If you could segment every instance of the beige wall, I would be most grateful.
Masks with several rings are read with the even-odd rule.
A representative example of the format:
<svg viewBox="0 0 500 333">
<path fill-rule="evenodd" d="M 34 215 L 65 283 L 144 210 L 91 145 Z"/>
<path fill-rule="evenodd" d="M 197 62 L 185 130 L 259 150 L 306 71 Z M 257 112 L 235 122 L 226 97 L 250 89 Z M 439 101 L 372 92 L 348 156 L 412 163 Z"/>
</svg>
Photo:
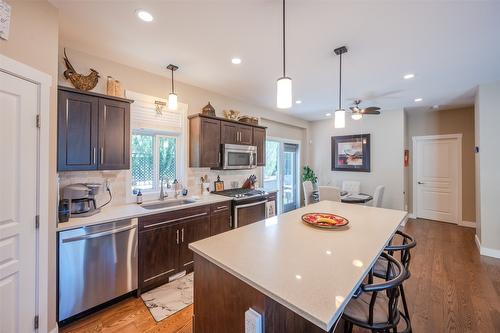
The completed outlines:
<svg viewBox="0 0 500 333">
<path fill-rule="evenodd" d="M 474 131 L 474 107 L 467 107 L 467 108 L 444 110 L 428 112 L 407 112 L 407 144 L 410 151 L 410 162 L 413 156 L 412 145 L 412 136 L 434 135 L 463 133 L 462 144 L 462 218 L 464 221 L 475 222 L 475 168 L 474 145 L 475 138 Z M 408 211 L 413 212 L 412 202 L 413 200 L 413 187 L 412 181 L 413 177 L 412 162 L 411 161 L 408 169 Z"/>
<path fill-rule="evenodd" d="M 49 313 L 48 331 L 55 327 L 56 323 L 55 305 L 56 301 L 55 276 L 56 269 L 55 260 L 55 242 L 56 190 L 55 176 L 56 164 L 56 106 L 58 39 L 58 10 L 45 0 L 33 1 L 21 1 L 9 0 L 8 2 L 12 7 L 12 14 L 9 41 L 0 40 L 0 53 L 15 60 L 35 68 L 52 76 L 53 84 L 51 91 L 50 104 L 50 150 L 50 189 L 49 215 L 50 219 L 49 230 L 50 234 L 49 243 L 49 275 Z"/>
</svg>

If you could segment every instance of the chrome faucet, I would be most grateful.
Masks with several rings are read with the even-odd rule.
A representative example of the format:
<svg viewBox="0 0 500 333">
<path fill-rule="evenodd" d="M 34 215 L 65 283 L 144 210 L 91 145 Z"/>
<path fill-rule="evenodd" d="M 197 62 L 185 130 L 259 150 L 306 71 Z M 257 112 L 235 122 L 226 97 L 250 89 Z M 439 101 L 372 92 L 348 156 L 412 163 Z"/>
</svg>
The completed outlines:
<svg viewBox="0 0 500 333">
<path fill-rule="evenodd" d="M 164 191 L 163 182 L 163 177 L 161 177 L 160 180 L 160 189 L 159 200 L 163 201 L 167 196 L 168 198 L 168 193 Z M 167 180 L 167 185 L 168 183 L 168 178 Z"/>
</svg>

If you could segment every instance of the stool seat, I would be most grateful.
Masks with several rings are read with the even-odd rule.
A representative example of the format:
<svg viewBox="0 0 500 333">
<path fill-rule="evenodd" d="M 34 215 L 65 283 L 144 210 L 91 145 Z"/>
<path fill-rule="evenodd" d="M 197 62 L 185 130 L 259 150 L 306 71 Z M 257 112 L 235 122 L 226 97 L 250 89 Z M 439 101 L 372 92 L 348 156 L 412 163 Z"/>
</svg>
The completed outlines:
<svg viewBox="0 0 500 333">
<path fill-rule="evenodd" d="M 354 298 L 350 300 L 345 309 L 343 315 L 345 319 L 368 323 L 369 321 L 369 316 L 370 304 L 373 293 L 362 293 L 358 298 Z M 388 311 L 389 307 L 389 298 L 383 293 L 377 293 L 375 303 L 373 309 L 373 325 L 378 325 L 387 324 L 390 320 Z M 399 311 L 397 310 L 394 318 L 395 322 L 399 321 Z"/>
</svg>

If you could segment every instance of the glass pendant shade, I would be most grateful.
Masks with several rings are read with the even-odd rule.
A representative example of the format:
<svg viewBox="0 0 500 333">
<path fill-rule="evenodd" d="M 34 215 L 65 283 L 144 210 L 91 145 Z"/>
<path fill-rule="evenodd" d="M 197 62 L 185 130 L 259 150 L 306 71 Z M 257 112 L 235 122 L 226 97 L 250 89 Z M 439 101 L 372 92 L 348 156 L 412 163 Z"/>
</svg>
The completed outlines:
<svg viewBox="0 0 500 333">
<path fill-rule="evenodd" d="M 173 111 L 173 110 L 177 110 L 178 104 L 177 99 L 177 95 L 174 93 L 170 93 L 168 97 L 168 110 Z"/>
<path fill-rule="evenodd" d="M 277 80 L 277 108 L 284 109 L 291 108 L 292 106 L 292 79 L 288 77 L 283 77 Z"/>
<path fill-rule="evenodd" d="M 353 113 L 351 117 L 352 117 L 353 120 L 358 120 L 362 119 L 362 114 L 357 113 Z"/>
<path fill-rule="evenodd" d="M 334 126 L 336 128 L 345 128 L 345 110 L 341 109 L 335 111 Z"/>
</svg>

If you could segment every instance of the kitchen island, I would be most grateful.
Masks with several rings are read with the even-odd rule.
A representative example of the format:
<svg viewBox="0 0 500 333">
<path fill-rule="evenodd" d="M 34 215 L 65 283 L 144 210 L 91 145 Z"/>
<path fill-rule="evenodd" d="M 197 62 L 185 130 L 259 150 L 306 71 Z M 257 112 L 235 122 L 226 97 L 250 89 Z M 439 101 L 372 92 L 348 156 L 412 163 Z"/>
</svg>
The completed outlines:
<svg viewBox="0 0 500 333">
<path fill-rule="evenodd" d="M 196 332 L 245 332 L 245 313 L 249 308 L 261 315 L 265 332 L 323 332 L 331 330 L 341 315 L 344 308 L 383 249 L 408 214 L 402 211 L 326 201 L 318 203 L 190 244 L 195 254 L 194 311 L 194 328 Z M 310 212 L 321 212 L 334 213 L 347 218 L 350 225 L 339 230 L 325 230 L 312 227 L 301 222 L 301 215 Z"/>
</svg>

